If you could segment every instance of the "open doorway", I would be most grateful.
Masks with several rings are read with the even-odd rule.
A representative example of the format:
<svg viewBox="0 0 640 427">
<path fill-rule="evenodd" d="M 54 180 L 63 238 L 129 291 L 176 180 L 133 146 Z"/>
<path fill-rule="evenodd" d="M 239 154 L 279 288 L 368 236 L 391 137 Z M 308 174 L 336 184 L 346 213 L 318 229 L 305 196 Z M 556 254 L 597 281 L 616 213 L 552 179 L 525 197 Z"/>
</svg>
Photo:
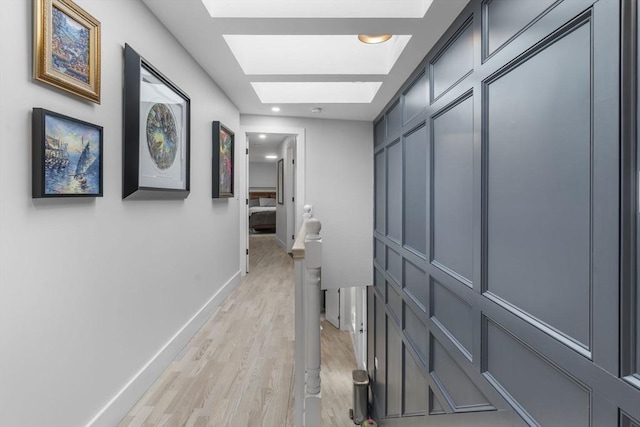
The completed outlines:
<svg viewBox="0 0 640 427">
<path fill-rule="evenodd" d="M 285 151 L 292 136 L 287 134 L 250 132 L 246 134 L 248 147 L 247 156 L 247 211 L 248 249 L 247 271 L 251 269 L 250 258 L 253 246 L 260 244 L 265 240 L 280 240 L 277 235 L 278 223 L 282 223 L 283 217 L 286 221 L 286 212 L 282 209 L 283 195 L 280 187 L 283 179 L 282 164 Z"/>
<path fill-rule="evenodd" d="M 246 138 L 245 184 L 243 189 L 246 200 L 245 208 L 241 208 L 241 243 L 241 271 L 248 272 L 250 268 L 251 250 L 251 242 L 258 236 L 265 236 L 274 240 L 285 252 L 291 252 L 297 228 L 301 225 L 299 220 L 302 212 L 304 194 L 300 182 L 304 183 L 304 163 L 296 160 L 300 152 L 304 152 L 304 131 L 300 129 L 273 129 L 253 127 L 241 130 Z"/>
</svg>

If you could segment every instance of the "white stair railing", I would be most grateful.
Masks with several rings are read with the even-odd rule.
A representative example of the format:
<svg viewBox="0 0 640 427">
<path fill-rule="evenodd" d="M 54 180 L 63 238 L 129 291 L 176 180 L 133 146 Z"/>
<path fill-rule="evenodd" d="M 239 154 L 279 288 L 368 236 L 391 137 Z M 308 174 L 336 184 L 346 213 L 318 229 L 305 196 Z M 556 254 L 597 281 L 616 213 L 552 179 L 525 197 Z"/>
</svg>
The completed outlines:
<svg viewBox="0 0 640 427">
<path fill-rule="evenodd" d="M 295 401 L 294 418 L 296 426 L 313 427 L 319 427 L 321 422 L 321 392 L 320 375 L 321 363 L 320 320 L 320 292 L 322 257 L 322 239 L 320 235 L 321 225 L 320 221 L 312 217 L 312 208 L 309 204 L 304 209 L 304 221 L 293 247 L 293 255 L 295 267 L 295 352 L 294 385 Z"/>
</svg>

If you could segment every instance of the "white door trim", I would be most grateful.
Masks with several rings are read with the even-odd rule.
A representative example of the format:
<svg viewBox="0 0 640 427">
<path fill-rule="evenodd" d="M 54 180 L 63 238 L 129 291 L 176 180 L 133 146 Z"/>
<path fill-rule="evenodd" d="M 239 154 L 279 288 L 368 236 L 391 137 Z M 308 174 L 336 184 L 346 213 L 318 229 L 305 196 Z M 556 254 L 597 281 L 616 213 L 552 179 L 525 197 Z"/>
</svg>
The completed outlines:
<svg viewBox="0 0 640 427">
<path fill-rule="evenodd" d="M 295 230 L 299 230 L 302 224 L 302 218 L 303 208 L 306 203 L 306 182 L 305 178 L 306 162 L 306 132 L 304 128 L 260 126 L 240 126 L 240 130 L 239 134 L 245 137 L 239 138 L 244 146 L 238 147 L 241 153 L 245 153 L 248 146 L 248 140 L 247 133 L 276 133 L 296 135 L 296 156 L 295 169 L 296 173 L 295 206 Z M 248 248 L 248 209 L 245 201 L 248 197 L 248 181 L 245 185 L 241 185 L 240 204 L 239 213 L 240 219 L 240 233 L 239 237 L 240 243 L 240 269 L 243 273 L 247 271 L 247 261 L 246 252 Z M 246 177 L 246 171 L 238 171 L 240 176 Z M 247 168 L 247 164 L 242 167 Z"/>
</svg>

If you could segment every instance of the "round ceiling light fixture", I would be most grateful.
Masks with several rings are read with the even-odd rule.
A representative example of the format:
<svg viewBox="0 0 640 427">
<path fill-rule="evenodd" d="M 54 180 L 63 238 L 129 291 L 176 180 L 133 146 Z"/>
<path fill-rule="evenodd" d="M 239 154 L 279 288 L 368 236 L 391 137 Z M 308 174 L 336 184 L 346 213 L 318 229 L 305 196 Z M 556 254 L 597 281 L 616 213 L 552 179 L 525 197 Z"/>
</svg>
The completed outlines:
<svg viewBox="0 0 640 427">
<path fill-rule="evenodd" d="M 389 40 L 392 36 L 391 34 L 368 35 L 361 35 L 358 35 L 358 39 L 362 42 L 368 44 L 376 44 L 385 42 Z"/>
<path fill-rule="evenodd" d="M 274 112 L 280 112 L 280 108 L 276 106 L 275 106 L 270 109 Z"/>
<path fill-rule="evenodd" d="M 268 159 L 277 159 L 277 155 L 266 155 L 265 158 Z"/>
<path fill-rule="evenodd" d="M 312 113 L 316 113 L 317 114 L 322 112 L 322 108 L 318 107 L 314 107 L 316 108 L 312 108 L 311 111 Z"/>
<path fill-rule="evenodd" d="M 264 134 L 260 134 L 259 137 L 261 139 L 265 139 L 266 137 L 266 135 Z"/>
</svg>

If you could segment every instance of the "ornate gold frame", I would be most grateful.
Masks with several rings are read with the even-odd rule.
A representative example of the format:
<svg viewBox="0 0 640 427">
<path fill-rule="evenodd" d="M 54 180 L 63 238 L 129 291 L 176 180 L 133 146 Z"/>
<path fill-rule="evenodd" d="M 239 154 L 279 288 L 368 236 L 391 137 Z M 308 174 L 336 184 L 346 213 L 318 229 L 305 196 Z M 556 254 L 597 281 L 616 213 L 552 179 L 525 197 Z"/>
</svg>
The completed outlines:
<svg viewBox="0 0 640 427">
<path fill-rule="evenodd" d="M 96 103 L 100 104 L 100 75 L 101 71 L 100 56 L 100 22 L 70 0 L 34 0 L 34 79 L 44 82 Z M 53 51 L 52 47 L 53 39 L 52 30 L 53 8 L 58 9 L 78 24 L 87 28 L 89 33 L 87 82 L 62 71 L 53 66 Z"/>
</svg>

